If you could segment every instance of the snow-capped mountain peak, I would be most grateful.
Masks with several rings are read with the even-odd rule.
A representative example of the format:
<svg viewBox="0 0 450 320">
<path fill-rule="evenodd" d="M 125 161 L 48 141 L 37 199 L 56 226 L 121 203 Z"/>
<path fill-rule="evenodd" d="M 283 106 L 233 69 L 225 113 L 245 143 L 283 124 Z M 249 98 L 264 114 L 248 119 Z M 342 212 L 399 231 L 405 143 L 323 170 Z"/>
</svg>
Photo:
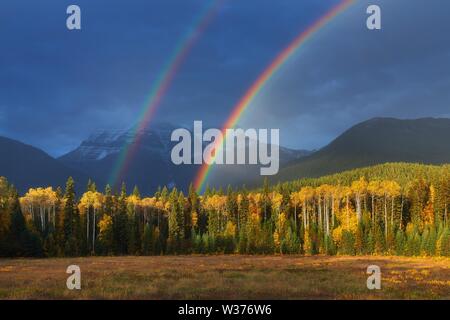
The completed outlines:
<svg viewBox="0 0 450 320">
<path fill-rule="evenodd" d="M 147 150 L 166 155 L 167 151 L 170 147 L 170 139 L 171 133 L 176 127 L 167 123 L 159 123 L 136 131 L 136 127 L 126 130 L 98 130 L 92 133 L 87 139 L 83 141 L 78 148 L 61 157 L 62 160 L 70 162 L 80 162 L 101 160 L 113 154 L 119 153 L 126 146 L 139 139 L 140 149 Z"/>
</svg>

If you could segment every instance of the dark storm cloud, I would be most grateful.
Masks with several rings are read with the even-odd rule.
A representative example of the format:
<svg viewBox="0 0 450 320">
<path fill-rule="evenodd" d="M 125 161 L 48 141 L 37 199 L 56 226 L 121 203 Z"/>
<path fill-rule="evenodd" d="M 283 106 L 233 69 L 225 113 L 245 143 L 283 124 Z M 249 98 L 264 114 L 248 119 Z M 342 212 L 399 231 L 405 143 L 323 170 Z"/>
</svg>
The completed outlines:
<svg viewBox="0 0 450 320">
<path fill-rule="evenodd" d="M 82 8 L 82 32 L 69 32 L 65 27 L 66 11 L 69 1 L 36 1 L 6 0 L 0 4 L 0 35 L 2 42 L 0 53 L 0 133 L 38 146 L 53 154 L 60 154 L 74 147 L 93 130 L 99 127 L 120 128 L 132 126 L 145 103 L 151 87 L 162 67 L 182 36 L 192 24 L 193 19 L 209 1 L 179 0 L 159 1 L 79 0 L 75 2 Z M 292 0 L 277 4 L 272 1 L 229 1 L 225 5 L 189 56 L 163 102 L 157 120 L 166 118 L 175 122 L 190 122 L 189 116 L 219 124 L 228 113 L 231 106 L 260 69 L 285 41 L 292 33 L 292 27 L 302 28 L 313 16 L 325 11 L 335 0 L 324 1 L 319 4 L 312 0 L 304 1 L 302 5 Z M 219 111 L 210 113 L 212 107 Z"/>
<path fill-rule="evenodd" d="M 172 40 L 179 37 L 189 20 L 199 9 L 198 4 L 186 5 L 181 0 L 176 3 L 180 10 L 173 10 L 168 1 L 156 2 L 149 7 L 148 1 L 134 1 L 132 6 L 123 1 L 76 1 L 82 9 L 82 32 L 69 32 L 65 27 L 67 1 L 5 1 L 1 3 L 0 17 L 1 25 L 0 36 L 3 40 L 0 64 L 1 112 L 8 121 L 1 127 L 1 133 L 37 145 L 54 154 L 63 152 L 75 146 L 96 127 L 128 127 L 132 125 L 161 64 L 174 45 Z"/>
<path fill-rule="evenodd" d="M 38 1 L 6 0 L 0 3 L 0 133 L 40 147 L 54 155 L 70 150 L 97 128 L 125 128 L 133 125 L 146 101 L 152 84 L 179 40 L 192 24 L 194 18 L 207 2 L 203 0 L 137 0 L 133 1 L 117 0 Z M 281 127 L 281 143 L 297 147 L 318 148 L 350 125 L 374 116 L 393 116 L 404 117 L 448 115 L 449 47 L 447 22 L 450 3 L 439 1 L 370 1 L 383 5 L 383 31 L 371 33 L 365 29 L 365 1 L 343 14 L 311 40 L 268 85 L 250 108 L 242 124 L 260 127 Z M 190 53 L 158 110 L 155 121 L 166 120 L 189 126 L 196 119 L 203 120 L 210 126 L 218 126 L 224 122 L 233 106 L 268 64 L 295 36 L 327 11 L 337 0 L 283 0 L 228 0 Z M 69 32 L 65 27 L 66 7 L 74 2 L 82 8 L 82 32 Z"/>
<path fill-rule="evenodd" d="M 379 116 L 405 118 L 430 117 L 448 117 L 450 97 L 450 50 L 448 18 L 450 14 L 450 2 L 435 1 L 361 1 L 345 13 L 338 17 L 308 43 L 266 88 L 262 94 L 257 98 L 248 111 L 252 116 L 244 121 L 246 126 L 277 126 L 283 129 L 281 133 L 281 143 L 297 147 L 312 148 L 321 147 L 349 127 L 360 121 Z M 382 31 L 369 31 L 365 26 L 365 10 L 369 4 L 379 4 L 382 10 Z"/>
</svg>

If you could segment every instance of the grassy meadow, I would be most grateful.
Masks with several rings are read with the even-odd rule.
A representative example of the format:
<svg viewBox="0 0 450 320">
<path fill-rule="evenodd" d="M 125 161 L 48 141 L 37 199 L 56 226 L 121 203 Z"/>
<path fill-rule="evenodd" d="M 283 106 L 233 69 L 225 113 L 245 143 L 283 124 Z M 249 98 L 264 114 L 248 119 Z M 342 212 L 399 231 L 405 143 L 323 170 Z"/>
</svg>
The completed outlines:
<svg viewBox="0 0 450 320">
<path fill-rule="evenodd" d="M 258 256 L 234 255 L 191 255 L 187 256 L 168 256 L 136 257 L 132 256 L 36 259 L 0 259 L 0 299 L 450 299 L 450 258 L 362 256 L 308 256 L 282 255 Z M 73 291 L 66 289 L 66 269 L 71 264 L 80 265 L 82 289 Z M 381 268 L 382 286 L 381 290 L 368 290 L 366 286 L 367 275 L 366 270 L 369 265 L 377 265 Z"/>
</svg>

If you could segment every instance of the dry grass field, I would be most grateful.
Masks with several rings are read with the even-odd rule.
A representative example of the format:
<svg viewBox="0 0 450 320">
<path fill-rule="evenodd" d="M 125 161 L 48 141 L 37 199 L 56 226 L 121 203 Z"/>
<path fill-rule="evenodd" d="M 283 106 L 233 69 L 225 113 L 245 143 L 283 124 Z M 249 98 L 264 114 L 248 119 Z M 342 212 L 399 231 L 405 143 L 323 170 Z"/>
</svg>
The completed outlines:
<svg viewBox="0 0 450 320">
<path fill-rule="evenodd" d="M 45 259 L 0 259 L 0 299 L 450 299 L 450 258 L 367 257 L 283 256 L 247 256 L 237 255 L 215 256 L 193 256 L 130 257 L 100 257 Z M 66 288 L 66 267 L 72 264 L 79 265 L 81 269 L 82 281 L 82 289 L 71 291 Z M 366 266 L 375 264 L 381 268 L 382 278 L 382 290 L 368 290 L 366 286 Z"/>
</svg>

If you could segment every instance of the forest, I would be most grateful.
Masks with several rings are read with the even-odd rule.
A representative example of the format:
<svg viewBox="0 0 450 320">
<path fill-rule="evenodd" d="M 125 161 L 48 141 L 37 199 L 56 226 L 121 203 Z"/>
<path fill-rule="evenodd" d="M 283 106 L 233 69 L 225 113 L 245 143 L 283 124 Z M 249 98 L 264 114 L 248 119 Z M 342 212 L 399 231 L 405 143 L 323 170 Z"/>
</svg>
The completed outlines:
<svg viewBox="0 0 450 320">
<path fill-rule="evenodd" d="M 0 257 L 63 257 L 105 255 L 241 254 L 372 255 L 429 256 L 450 256 L 450 216 L 449 212 L 450 192 L 450 165 L 437 166 L 405 163 L 389 163 L 344 172 L 324 177 L 273 184 L 266 180 L 261 188 L 250 190 L 243 188 L 212 189 L 208 187 L 200 196 L 191 185 L 187 194 L 175 189 L 160 188 L 151 196 L 142 196 L 136 186 L 129 194 L 124 183 L 117 193 L 108 185 L 101 193 L 92 180 L 87 183 L 85 194 L 75 195 L 75 181 L 69 178 L 64 189 L 51 187 L 33 188 L 21 196 L 5 178 L 0 178 Z"/>
</svg>

